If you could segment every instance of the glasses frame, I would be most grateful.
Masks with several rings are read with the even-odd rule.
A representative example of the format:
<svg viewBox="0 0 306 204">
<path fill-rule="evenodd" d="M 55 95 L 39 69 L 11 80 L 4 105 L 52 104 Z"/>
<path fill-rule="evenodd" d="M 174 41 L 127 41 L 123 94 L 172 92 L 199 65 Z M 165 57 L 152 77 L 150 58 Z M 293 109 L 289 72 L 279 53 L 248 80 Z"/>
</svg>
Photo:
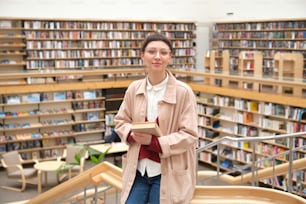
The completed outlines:
<svg viewBox="0 0 306 204">
<path fill-rule="evenodd" d="M 160 56 L 164 57 L 171 56 L 171 52 L 172 54 L 171 50 L 163 49 L 159 50 L 155 49 L 146 49 L 145 52 L 146 53 L 152 56 L 157 56 L 157 53 L 159 53 L 159 57 Z"/>
</svg>

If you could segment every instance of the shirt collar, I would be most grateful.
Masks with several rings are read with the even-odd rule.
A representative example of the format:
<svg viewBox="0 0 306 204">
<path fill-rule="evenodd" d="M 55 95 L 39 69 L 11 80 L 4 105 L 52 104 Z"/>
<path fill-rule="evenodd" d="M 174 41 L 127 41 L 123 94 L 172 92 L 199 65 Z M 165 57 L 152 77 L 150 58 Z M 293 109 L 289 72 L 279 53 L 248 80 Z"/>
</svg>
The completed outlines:
<svg viewBox="0 0 306 204">
<path fill-rule="evenodd" d="M 165 88 L 169 78 L 167 71 L 166 73 L 166 77 L 163 81 L 158 84 L 153 86 L 150 82 L 147 76 L 147 90 L 149 91 L 153 91 L 151 90 L 155 91 L 159 91 L 164 88 Z"/>
</svg>

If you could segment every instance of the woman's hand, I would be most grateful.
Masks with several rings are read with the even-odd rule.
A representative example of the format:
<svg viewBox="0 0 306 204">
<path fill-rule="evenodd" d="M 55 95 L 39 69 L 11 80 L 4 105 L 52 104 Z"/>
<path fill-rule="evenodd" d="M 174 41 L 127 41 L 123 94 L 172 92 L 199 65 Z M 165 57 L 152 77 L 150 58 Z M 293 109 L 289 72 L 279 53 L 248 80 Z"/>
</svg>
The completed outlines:
<svg viewBox="0 0 306 204">
<path fill-rule="evenodd" d="M 143 133 L 141 133 L 131 132 L 131 135 L 136 142 L 143 145 L 147 145 L 151 144 L 152 136 L 151 134 Z"/>
</svg>

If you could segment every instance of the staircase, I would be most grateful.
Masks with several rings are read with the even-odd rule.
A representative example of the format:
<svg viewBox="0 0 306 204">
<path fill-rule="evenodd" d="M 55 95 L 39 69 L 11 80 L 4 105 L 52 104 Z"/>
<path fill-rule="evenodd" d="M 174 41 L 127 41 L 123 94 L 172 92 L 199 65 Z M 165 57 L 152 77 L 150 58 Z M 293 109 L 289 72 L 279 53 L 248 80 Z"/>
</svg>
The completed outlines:
<svg viewBox="0 0 306 204">
<path fill-rule="evenodd" d="M 253 171 L 236 177 L 226 173 L 225 174 L 220 171 L 198 171 L 198 180 L 208 179 L 214 177 L 229 184 L 220 186 L 206 186 L 197 184 L 191 204 L 245 204 L 249 203 L 256 204 L 306 204 L 306 200 L 302 197 L 294 194 L 279 190 L 254 186 L 260 180 L 268 177 L 280 175 L 289 174 L 297 170 L 306 170 L 306 158 L 295 160 L 291 158 L 289 162 L 279 165 L 263 169 L 258 169 L 255 161 L 251 165 Z M 59 204 L 63 204 L 80 201 L 87 203 L 87 198 L 94 198 L 94 203 L 98 203 L 98 199 L 101 195 L 106 196 L 109 194 L 114 194 L 118 195 L 122 188 L 122 169 L 110 163 L 105 161 L 53 188 L 28 201 L 29 204 Z M 235 138 L 226 137 L 218 141 L 210 144 L 203 148 L 197 150 L 198 153 L 215 145 L 219 145 L 225 140 L 238 140 Z M 284 154 L 292 154 L 295 150 L 291 148 L 288 152 L 284 152 Z M 238 138 L 239 139 L 248 139 L 258 142 L 256 138 Z M 282 135 L 276 137 L 295 137 L 294 136 Z M 119 195 L 116 203 L 119 203 Z M 289 177 L 289 183 L 292 182 Z M 272 138 L 266 137 L 267 140 Z M 274 156 L 270 159 L 274 160 Z M 259 138 L 262 140 L 266 138 Z M 250 184 L 251 182 L 252 186 L 246 184 Z"/>
</svg>

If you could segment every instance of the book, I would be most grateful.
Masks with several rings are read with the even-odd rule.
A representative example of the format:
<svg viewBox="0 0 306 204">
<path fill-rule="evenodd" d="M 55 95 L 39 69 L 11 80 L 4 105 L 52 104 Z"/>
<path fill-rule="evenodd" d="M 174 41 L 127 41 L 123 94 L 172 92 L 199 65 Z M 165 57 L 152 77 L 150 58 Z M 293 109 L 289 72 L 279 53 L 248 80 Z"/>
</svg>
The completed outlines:
<svg viewBox="0 0 306 204">
<path fill-rule="evenodd" d="M 53 97 L 54 97 L 54 101 L 59 101 L 66 100 L 66 93 L 64 92 L 54 92 Z"/>
<path fill-rule="evenodd" d="M 133 123 L 132 126 L 131 130 L 134 132 L 145 133 L 147 133 L 156 136 L 161 136 L 163 135 L 161 131 L 161 130 L 156 122 L 140 122 L 138 123 Z"/>
<path fill-rule="evenodd" d="M 83 91 L 84 99 L 95 99 L 96 97 L 96 95 L 95 91 L 84 91 L 84 93 Z"/>
</svg>

